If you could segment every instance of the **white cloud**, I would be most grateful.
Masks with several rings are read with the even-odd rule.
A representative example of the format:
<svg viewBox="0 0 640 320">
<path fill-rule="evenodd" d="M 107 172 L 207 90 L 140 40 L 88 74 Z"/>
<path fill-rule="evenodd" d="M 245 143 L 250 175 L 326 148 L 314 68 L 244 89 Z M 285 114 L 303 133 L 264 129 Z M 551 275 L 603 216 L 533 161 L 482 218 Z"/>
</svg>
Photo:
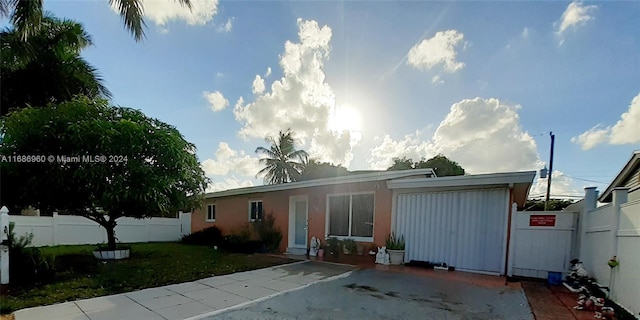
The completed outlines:
<svg viewBox="0 0 640 320">
<path fill-rule="evenodd" d="M 441 79 L 439 75 L 437 75 L 432 78 L 432 83 L 435 84 L 441 84 L 445 83 L 445 81 Z"/>
<path fill-rule="evenodd" d="M 603 143 L 607 143 L 616 145 L 640 143 L 640 93 L 632 99 L 627 112 L 623 113 L 617 123 L 611 127 L 603 127 L 599 124 L 576 137 L 572 137 L 571 141 L 580 145 L 583 150 L 587 150 Z"/>
<path fill-rule="evenodd" d="M 221 72 L 217 72 L 216 75 L 217 78 L 223 78 L 224 76 L 225 75 Z"/>
<path fill-rule="evenodd" d="M 212 179 L 211 183 L 207 186 L 206 192 L 211 192 L 220 191 L 239 188 L 250 187 L 254 185 L 251 180 L 241 179 L 234 176 L 229 177 L 225 177 L 220 179 Z"/>
<path fill-rule="evenodd" d="M 522 38 L 528 38 L 530 33 L 530 32 L 529 28 L 525 27 L 522 32 L 521 35 Z"/>
<path fill-rule="evenodd" d="M 466 99 L 452 105 L 450 112 L 440 124 L 431 138 L 422 137 L 420 132 L 406 136 L 402 139 L 397 141 L 392 139 L 387 136 L 380 145 L 371 149 L 372 157 L 369 162 L 373 168 L 381 168 L 388 167 L 393 157 L 407 156 L 416 160 L 422 157 L 429 158 L 440 153 L 457 162 L 471 174 L 539 169 L 542 165 L 538 155 L 535 141 L 530 135 L 522 130 L 517 111 L 521 106 L 505 104 L 497 99 Z"/>
<path fill-rule="evenodd" d="M 265 90 L 265 84 L 264 79 L 261 78 L 260 75 L 256 75 L 256 76 L 253 82 L 252 88 L 252 92 L 255 94 L 262 94 Z"/>
<path fill-rule="evenodd" d="M 230 173 L 237 174 L 248 177 L 254 177 L 260 169 L 259 158 L 248 155 L 243 151 L 237 151 L 230 148 L 227 142 L 220 142 L 215 153 L 215 159 L 207 159 L 202 161 L 201 165 L 207 176 L 224 176 Z"/>
<path fill-rule="evenodd" d="M 231 21 L 235 20 L 235 17 L 232 17 L 227 19 L 226 23 L 219 25 L 216 29 L 218 32 L 225 33 L 231 32 L 233 26 L 233 22 Z"/>
<path fill-rule="evenodd" d="M 265 71 L 264 77 L 269 77 L 271 75 L 272 71 L 271 67 L 268 67 L 266 73 Z"/>
<path fill-rule="evenodd" d="M 551 186 L 550 198 L 570 198 L 573 196 L 579 196 L 583 194 L 583 189 L 575 185 L 575 181 L 570 177 L 566 176 L 563 172 L 554 170 L 552 177 Z M 532 198 L 544 198 L 546 194 L 548 179 L 544 179 L 538 178 L 534 183 L 531 189 L 529 197 Z"/>
<path fill-rule="evenodd" d="M 450 72 L 455 72 L 463 68 L 466 64 L 456 61 L 456 47 L 463 41 L 464 35 L 455 30 L 448 30 L 443 32 L 437 32 L 433 38 L 426 39 L 412 47 L 409 52 L 407 58 L 407 63 L 419 69 L 429 70 L 437 66 L 442 65 L 443 70 Z"/>
<path fill-rule="evenodd" d="M 598 7 L 595 5 L 591 5 L 585 6 L 582 2 L 578 1 L 572 1 L 568 6 L 562 15 L 560 21 L 555 23 L 558 27 L 557 34 L 563 34 L 567 29 L 571 28 L 575 29 L 587 23 L 588 21 L 593 19 L 593 16 L 589 14 Z"/>
<path fill-rule="evenodd" d="M 270 90 L 262 89 L 261 83 L 265 80 L 257 76 L 252 89 L 259 94 L 254 101 L 245 104 L 244 99 L 239 100 L 234 109 L 235 118 L 244 125 L 238 133 L 243 138 L 263 138 L 276 135 L 280 130 L 292 129 L 301 143 L 301 147 L 318 159 L 348 166 L 353 157 L 351 149 L 358 142 L 359 132 L 345 130 L 341 131 L 331 130 L 329 124 L 331 117 L 337 110 L 335 95 L 329 84 L 325 82 L 324 62 L 329 58 L 332 29 L 327 26 L 320 27 L 316 21 L 305 21 L 297 19 L 299 42 L 286 41 L 279 63 L 284 75 L 271 83 Z M 271 73 L 269 67 L 265 76 Z"/>
<path fill-rule="evenodd" d="M 204 90 L 203 95 L 207 100 L 209 103 L 209 107 L 215 112 L 220 111 L 224 109 L 229 105 L 229 100 L 225 99 L 223 95 L 220 91 L 216 91 L 212 92 L 205 91 Z"/>
<path fill-rule="evenodd" d="M 143 4 L 144 16 L 152 21 L 158 26 L 165 26 L 169 21 L 174 20 L 178 21 L 182 20 L 191 25 L 203 25 L 212 20 L 218 11 L 218 0 L 191 0 L 191 10 L 185 6 L 181 5 L 179 1 L 171 0 L 143 0 Z M 114 12 L 119 13 L 119 9 L 115 7 L 116 1 L 111 7 Z M 160 30 L 167 30 L 166 27 Z"/>
</svg>

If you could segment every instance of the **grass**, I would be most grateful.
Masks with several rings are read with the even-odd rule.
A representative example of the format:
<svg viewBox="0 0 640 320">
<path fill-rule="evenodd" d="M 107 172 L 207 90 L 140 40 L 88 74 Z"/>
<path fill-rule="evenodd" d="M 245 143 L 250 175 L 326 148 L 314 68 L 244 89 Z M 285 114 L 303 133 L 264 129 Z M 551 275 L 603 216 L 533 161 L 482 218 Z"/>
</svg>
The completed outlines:
<svg viewBox="0 0 640 320">
<path fill-rule="evenodd" d="M 91 253 L 95 245 L 42 247 L 41 252 L 45 255 L 55 255 L 56 275 L 53 283 L 31 288 L 12 288 L 9 296 L 0 298 L 1 312 L 6 313 L 24 308 L 126 292 L 152 287 L 191 281 L 216 275 L 220 275 L 261 268 L 292 262 L 292 260 L 275 256 L 257 254 L 253 255 L 228 253 L 214 250 L 210 247 L 190 245 L 178 243 L 131 243 L 131 258 L 126 260 L 102 262 L 94 258 Z"/>
</svg>

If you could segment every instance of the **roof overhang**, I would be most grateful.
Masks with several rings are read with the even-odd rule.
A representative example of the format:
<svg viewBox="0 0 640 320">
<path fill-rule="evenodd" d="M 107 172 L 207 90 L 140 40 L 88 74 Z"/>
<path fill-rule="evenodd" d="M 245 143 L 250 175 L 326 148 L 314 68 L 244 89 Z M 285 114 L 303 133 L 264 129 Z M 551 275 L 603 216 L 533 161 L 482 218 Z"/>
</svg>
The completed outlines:
<svg viewBox="0 0 640 320">
<path fill-rule="evenodd" d="M 387 182 L 387 188 L 402 193 L 406 192 L 425 191 L 444 191 L 465 190 L 495 188 L 508 188 L 513 191 L 514 200 L 521 208 L 525 203 L 536 173 L 535 171 L 525 171 L 523 172 L 516 172 L 455 176 L 440 177 L 428 179 L 394 179 Z"/>
<path fill-rule="evenodd" d="M 429 168 L 425 169 L 402 170 L 394 171 L 387 171 L 369 172 L 336 177 L 327 178 L 296 182 L 240 188 L 208 193 L 205 194 L 205 198 L 215 198 L 240 195 L 270 192 L 276 191 L 305 188 L 343 184 L 350 183 L 356 183 L 382 181 L 392 179 L 405 178 L 409 180 L 414 179 L 433 179 L 436 175 L 432 169 Z"/>
<path fill-rule="evenodd" d="M 598 201 L 603 202 L 612 202 L 612 193 L 615 188 L 624 186 L 625 181 L 629 179 L 633 174 L 640 166 L 640 150 L 635 150 L 630 159 L 620 172 L 614 179 L 611 183 L 598 199 Z"/>
</svg>

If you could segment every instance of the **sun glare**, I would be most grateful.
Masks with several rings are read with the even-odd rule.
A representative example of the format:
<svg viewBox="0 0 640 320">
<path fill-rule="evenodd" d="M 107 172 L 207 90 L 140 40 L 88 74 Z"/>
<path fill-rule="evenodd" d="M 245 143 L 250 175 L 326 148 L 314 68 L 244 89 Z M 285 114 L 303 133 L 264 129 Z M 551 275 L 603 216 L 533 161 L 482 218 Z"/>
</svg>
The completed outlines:
<svg viewBox="0 0 640 320">
<path fill-rule="evenodd" d="M 336 131 L 360 131 L 362 126 L 362 121 L 360 113 L 354 108 L 349 106 L 337 106 L 331 116 L 329 122 L 329 129 Z"/>
</svg>

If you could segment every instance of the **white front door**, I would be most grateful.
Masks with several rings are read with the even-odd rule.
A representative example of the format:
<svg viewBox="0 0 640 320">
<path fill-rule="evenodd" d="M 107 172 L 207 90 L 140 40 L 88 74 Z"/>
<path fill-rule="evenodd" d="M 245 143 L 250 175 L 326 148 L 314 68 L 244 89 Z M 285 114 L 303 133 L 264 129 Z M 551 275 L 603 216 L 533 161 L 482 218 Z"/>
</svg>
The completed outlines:
<svg viewBox="0 0 640 320">
<path fill-rule="evenodd" d="M 307 224 L 308 220 L 308 200 L 307 196 L 291 196 L 289 203 L 289 239 L 288 244 L 290 248 L 307 248 L 307 244 L 308 228 Z"/>
</svg>

